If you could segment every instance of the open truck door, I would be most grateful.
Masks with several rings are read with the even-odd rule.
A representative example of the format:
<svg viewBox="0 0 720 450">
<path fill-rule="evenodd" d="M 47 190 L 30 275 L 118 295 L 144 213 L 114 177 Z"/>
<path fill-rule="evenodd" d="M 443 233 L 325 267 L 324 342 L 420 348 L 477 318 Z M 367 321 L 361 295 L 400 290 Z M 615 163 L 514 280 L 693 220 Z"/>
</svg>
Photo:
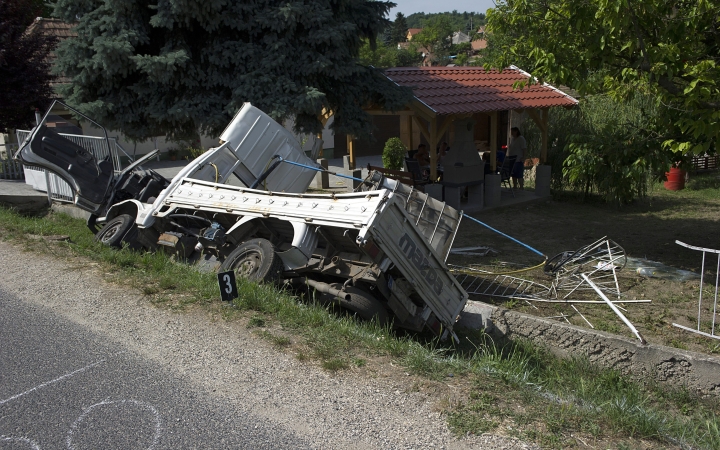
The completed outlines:
<svg viewBox="0 0 720 450">
<path fill-rule="evenodd" d="M 105 207 L 110 187 L 114 180 L 114 168 L 110 155 L 100 161 L 91 153 L 81 146 L 75 143 L 55 130 L 51 112 L 58 104 L 79 115 L 102 130 L 105 137 L 102 145 L 107 145 L 107 155 L 111 154 L 110 144 L 106 130 L 100 125 L 89 118 L 59 101 L 55 101 L 43 118 L 42 122 L 33 129 L 28 139 L 22 143 L 17 155 L 24 164 L 40 167 L 57 175 L 69 184 L 73 191 L 75 204 L 83 209 L 93 213 L 98 213 Z"/>
</svg>

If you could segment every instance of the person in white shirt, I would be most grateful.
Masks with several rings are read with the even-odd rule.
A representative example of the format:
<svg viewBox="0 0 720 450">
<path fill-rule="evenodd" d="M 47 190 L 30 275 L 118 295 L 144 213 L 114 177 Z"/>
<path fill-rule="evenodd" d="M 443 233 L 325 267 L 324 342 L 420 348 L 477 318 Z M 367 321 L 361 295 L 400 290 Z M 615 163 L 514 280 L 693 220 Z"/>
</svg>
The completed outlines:
<svg viewBox="0 0 720 450">
<path fill-rule="evenodd" d="M 518 127 L 511 127 L 511 133 L 512 139 L 508 147 L 508 156 L 517 155 L 516 161 L 511 171 L 511 176 L 514 188 L 524 189 L 524 162 L 526 157 L 527 145 L 525 138 L 521 135 Z"/>
</svg>

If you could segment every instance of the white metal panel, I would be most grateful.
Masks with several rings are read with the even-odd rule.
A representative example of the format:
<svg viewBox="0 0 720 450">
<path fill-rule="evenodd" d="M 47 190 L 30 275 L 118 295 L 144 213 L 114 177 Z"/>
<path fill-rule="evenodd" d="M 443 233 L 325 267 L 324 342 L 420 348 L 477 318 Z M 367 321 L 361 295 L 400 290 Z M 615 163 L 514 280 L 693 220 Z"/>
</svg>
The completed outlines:
<svg viewBox="0 0 720 450">
<path fill-rule="evenodd" d="M 270 192 L 225 185 L 185 178 L 177 187 L 168 192 L 162 204 L 172 206 L 168 212 L 156 214 L 161 217 L 176 207 L 208 211 L 227 212 L 241 216 L 274 217 L 292 221 L 298 220 L 318 225 L 338 226 L 360 228 L 368 224 L 375 212 L 387 197 L 388 191 L 384 190 L 334 195 L 285 193 Z M 155 204 L 158 210 L 161 205 Z"/>
<path fill-rule="evenodd" d="M 249 103 L 245 103 L 219 138 L 228 143 L 235 153 L 237 157 L 253 176 L 257 178 L 267 169 L 273 156 L 278 155 L 284 159 L 313 167 L 320 167 L 305 155 L 293 134 L 276 122 L 266 114 Z M 316 171 L 282 163 L 267 179 L 264 185 L 267 190 L 278 192 L 305 192 L 315 176 Z"/>
</svg>

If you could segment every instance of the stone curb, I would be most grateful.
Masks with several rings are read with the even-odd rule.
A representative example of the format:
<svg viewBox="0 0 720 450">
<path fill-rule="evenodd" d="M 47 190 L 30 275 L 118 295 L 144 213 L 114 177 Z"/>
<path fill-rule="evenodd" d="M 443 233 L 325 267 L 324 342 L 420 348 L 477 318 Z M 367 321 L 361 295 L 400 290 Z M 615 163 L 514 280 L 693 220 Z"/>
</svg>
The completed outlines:
<svg viewBox="0 0 720 450">
<path fill-rule="evenodd" d="M 545 348 L 555 355 L 562 357 L 587 357 L 590 362 L 604 368 L 610 368 L 639 381 L 645 381 L 649 379 L 676 387 L 682 387 L 707 395 L 720 396 L 720 359 L 708 355 L 655 344 L 642 345 L 639 341 L 601 331 L 584 328 L 534 316 L 475 301 L 469 301 L 457 326 L 472 329 L 484 328 L 492 337 L 512 340 L 525 339 Z"/>
</svg>

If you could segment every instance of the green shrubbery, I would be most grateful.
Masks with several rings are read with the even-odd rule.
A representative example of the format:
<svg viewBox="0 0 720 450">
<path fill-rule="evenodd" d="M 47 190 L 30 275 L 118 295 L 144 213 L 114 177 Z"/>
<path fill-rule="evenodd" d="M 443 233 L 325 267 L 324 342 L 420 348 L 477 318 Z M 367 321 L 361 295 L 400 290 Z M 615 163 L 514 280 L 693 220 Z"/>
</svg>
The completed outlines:
<svg viewBox="0 0 720 450">
<path fill-rule="evenodd" d="M 393 137 L 386 142 L 383 152 L 382 157 L 383 166 L 388 169 L 397 170 L 402 170 L 405 155 L 407 150 L 400 139 L 401 138 Z"/>
<path fill-rule="evenodd" d="M 658 109 L 655 99 L 639 94 L 626 101 L 617 101 L 607 95 L 593 95 L 582 100 L 579 107 L 572 110 L 552 110 L 550 114 L 548 163 L 553 167 L 553 189 L 581 192 L 584 198 L 589 194 L 597 194 L 609 203 L 626 204 L 646 195 L 649 184 L 655 180 L 660 179 L 673 161 L 673 152 L 663 148 L 656 132 Z M 525 134 L 530 148 L 539 149 L 540 132 L 533 123 L 529 122 Z"/>
</svg>

